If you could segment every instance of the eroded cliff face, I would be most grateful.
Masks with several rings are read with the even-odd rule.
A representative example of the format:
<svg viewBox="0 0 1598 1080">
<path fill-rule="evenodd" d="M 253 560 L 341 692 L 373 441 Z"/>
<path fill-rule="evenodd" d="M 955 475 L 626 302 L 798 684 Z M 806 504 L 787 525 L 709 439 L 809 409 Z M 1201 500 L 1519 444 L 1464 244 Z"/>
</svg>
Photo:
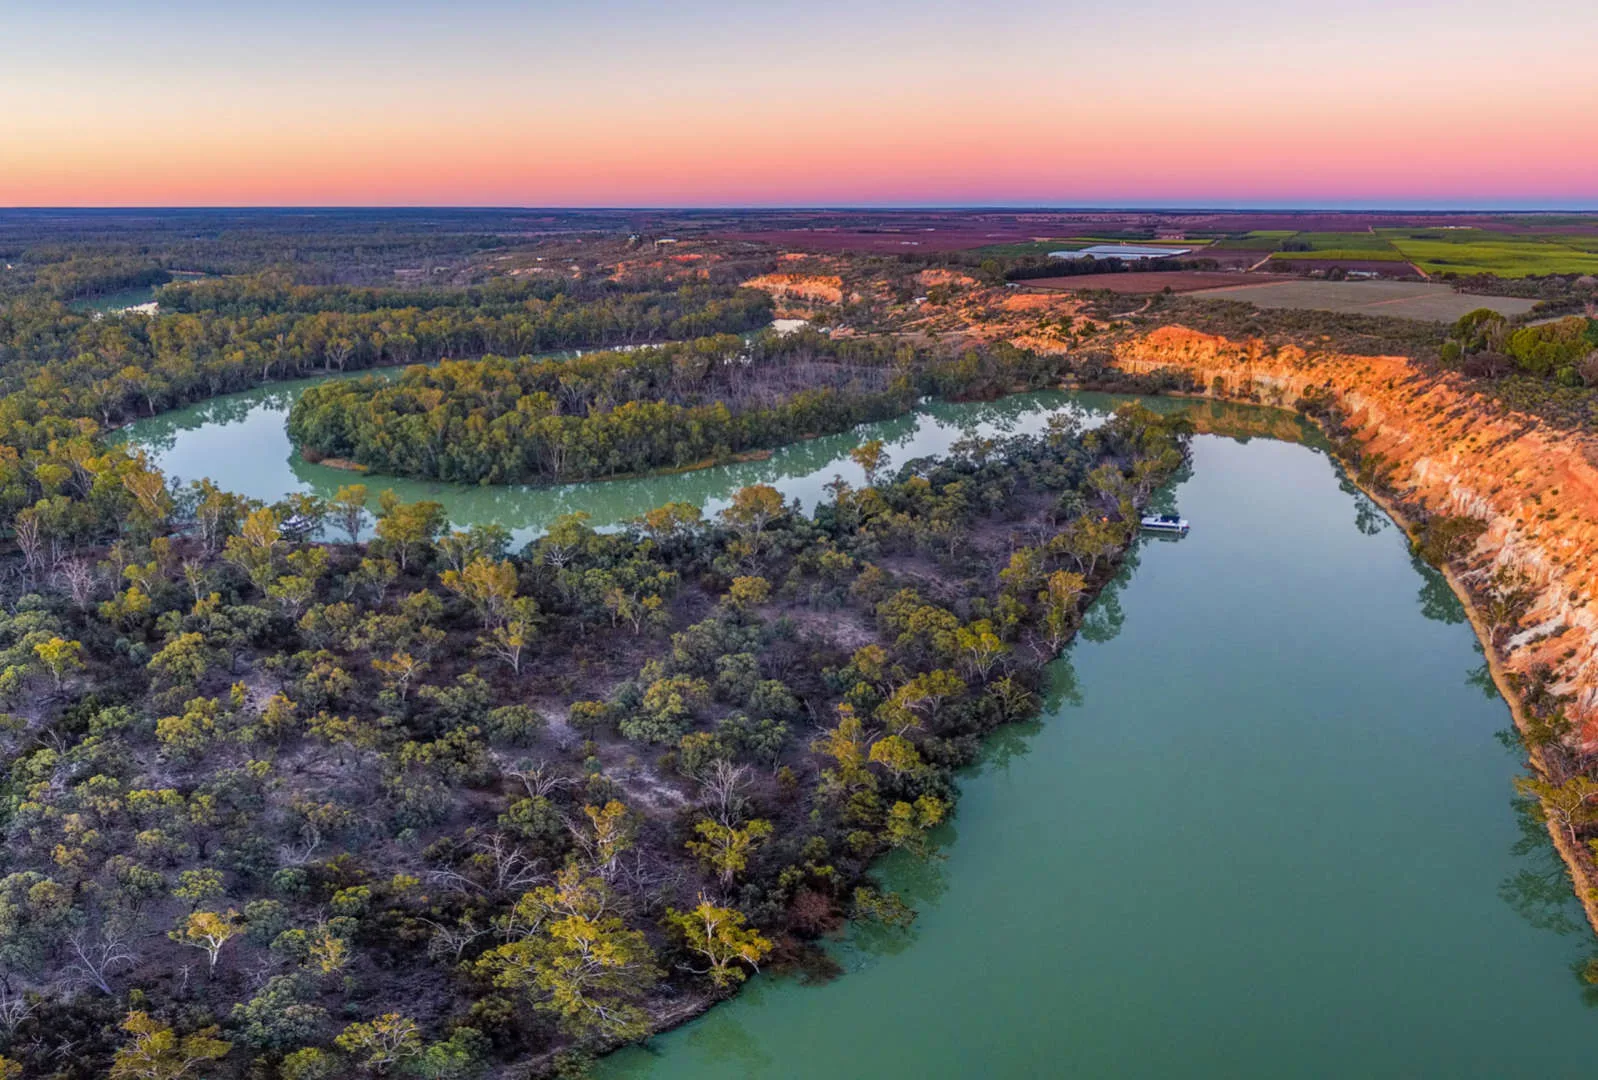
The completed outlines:
<svg viewBox="0 0 1598 1080">
<path fill-rule="evenodd" d="M 1117 365 L 1134 374 L 1173 368 L 1187 372 L 1206 393 L 1290 406 L 1308 392 L 1330 392 L 1366 455 L 1380 454 L 1388 490 L 1402 502 L 1433 513 L 1468 515 L 1488 525 L 1468 557 L 1464 579 L 1482 588 L 1500 566 L 1521 572 L 1536 596 L 1518 625 L 1502 628 L 1497 641 L 1505 668 L 1524 675 L 1545 666 L 1555 674 L 1555 691 L 1573 695 L 1577 736 L 1588 749 L 1598 748 L 1598 610 L 1593 601 L 1598 559 L 1598 440 L 1555 428 L 1485 400 L 1456 375 L 1429 376 L 1403 357 L 1367 357 L 1310 352 L 1294 347 L 1271 349 L 1257 341 L 1236 341 L 1169 326 L 1117 346 Z"/>
<path fill-rule="evenodd" d="M 743 282 L 743 287 L 759 289 L 768 292 L 779 305 L 785 302 L 834 305 L 842 303 L 844 298 L 843 279 L 836 275 L 792 273 L 768 273 Z"/>
</svg>

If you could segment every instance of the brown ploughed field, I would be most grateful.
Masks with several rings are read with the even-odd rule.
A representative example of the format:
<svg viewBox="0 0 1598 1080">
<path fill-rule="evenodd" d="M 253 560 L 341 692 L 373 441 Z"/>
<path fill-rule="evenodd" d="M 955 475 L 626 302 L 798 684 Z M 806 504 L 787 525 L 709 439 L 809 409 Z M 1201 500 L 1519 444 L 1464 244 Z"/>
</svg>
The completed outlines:
<svg viewBox="0 0 1598 1080">
<path fill-rule="evenodd" d="M 1456 293 L 1449 285 L 1419 281 L 1335 281 L 1250 274 L 1226 287 L 1204 290 L 1199 298 L 1251 303 L 1259 307 L 1318 310 L 1449 323 L 1478 308 L 1489 308 L 1507 316 L 1529 311 L 1537 302 L 1530 299 Z"/>
<path fill-rule="evenodd" d="M 856 229 L 803 229 L 716 233 L 718 239 L 765 244 L 785 250 L 824 253 L 857 252 L 884 253 L 960 251 L 995 244 L 1026 242 L 1033 239 L 1033 233 L 1019 229 L 996 228 L 991 225 L 968 226 L 952 225 L 928 229 L 911 228 L 886 230 Z"/>
<path fill-rule="evenodd" d="M 1254 249 L 1244 249 L 1217 247 L 1205 247 L 1195 252 L 1189 259 L 1212 260 L 1222 267 L 1229 269 L 1247 269 L 1267 258 L 1271 252 Z"/>
<path fill-rule="evenodd" d="M 1179 293 L 1226 287 L 1252 282 L 1277 280 L 1277 278 L 1231 272 L 1191 271 L 1150 271 L 1095 274 L 1029 279 L 1015 283 L 1026 288 L 1071 292 L 1101 290 L 1124 294 L 1142 294 L 1159 292 L 1167 288 Z"/>
<path fill-rule="evenodd" d="M 1269 265 L 1278 270 L 1290 268 L 1301 273 L 1316 270 L 1329 270 L 1335 267 L 1348 271 L 1370 271 L 1387 278 L 1418 278 L 1422 276 L 1413 264 L 1405 261 L 1344 259 L 1332 258 L 1323 259 L 1314 257 L 1296 258 L 1289 260 L 1275 260 Z"/>
</svg>

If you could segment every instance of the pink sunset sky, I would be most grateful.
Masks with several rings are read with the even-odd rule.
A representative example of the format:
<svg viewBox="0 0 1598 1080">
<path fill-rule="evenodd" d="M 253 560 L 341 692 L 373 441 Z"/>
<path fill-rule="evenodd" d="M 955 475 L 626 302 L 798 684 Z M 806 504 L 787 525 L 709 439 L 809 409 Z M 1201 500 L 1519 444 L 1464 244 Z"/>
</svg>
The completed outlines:
<svg viewBox="0 0 1598 1080">
<path fill-rule="evenodd" d="M 1598 34 L 1598 4 L 1557 1 L 1429 3 L 1196 3 L 1150 0 L 1116 3 L 649 3 L 603 0 L 582 5 L 508 2 L 203 4 L 19 1 L 0 9 L 0 205 L 819 205 L 870 204 L 1598 206 L 1598 68 L 1589 55 Z"/>
</svg>

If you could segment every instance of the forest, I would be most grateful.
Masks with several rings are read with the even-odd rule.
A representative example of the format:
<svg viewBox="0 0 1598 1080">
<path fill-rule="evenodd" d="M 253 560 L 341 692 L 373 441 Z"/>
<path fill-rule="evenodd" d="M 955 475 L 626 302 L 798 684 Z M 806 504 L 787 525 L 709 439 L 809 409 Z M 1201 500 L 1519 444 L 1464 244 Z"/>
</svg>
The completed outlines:
<svg viewBox="0 0 1598 1080">
<path fill-rule="evenodd" d="M 322 209 L 316 210 L 166 208 L 77 211 L 9 209 L 0 211 L 0 295 L 32 294 L 61 300 L 165 280 L 164 273 L 187 271 L 218 275 L 241 275 L 270 271 L 290 274 L 296 283 L 310 285 L 391 285 L 396 275 L 424 270 L 431 284 L 456 284 L 457 273 L 480 267 L 484 256 L 536 236 L 591 238 L 623 228 L 626 216 L 599 212 L 544 213 L 439 209 L 415 210 Z"/>
<path fill-rule="evenodd" d="M 716 520 L 672 504 L 611 535 L 569 518 L 516 557 L 495 528 L 448 532 L 435 504 L 399 504 L 352 486 L 330 501 L 261 508 L 203 486 L 176 499 L 154 489 L 128 521 L 101 521 L 97 544 L 18 529 L 29 588 L 1 629 L 10 765 L 1 815 L 7 838 L 0 888 L 0 1006 L 8 1059 L 43 1076 L 145 1076 L 149 1062 L 299 1078 L 363 1073 L 466 1077 L 492 1060 L 564 1061 L 646 1034 L 671 1006 L 727 992 L 764 964 L 815 962 L 810 943 L 850 915 L 901 921 L 910 914 L 864 878 L 870 859 L 888 848 L 917 849 L 951 810 L 950 770 L 972 758 L 986 730 L 1035 713 L 1040 666 L 1067 642 L 1134 531 L 1138 505 L 1185 460 L 1181 426 L 1133 406 L 1092 433 L 1058 422 L 1047 436 L 964 444 L 946 459 L 906 462 L 891 478 L 879 444 L 860 449 L 874 485 L 838 486 L 812 517 L 797 513 L 770 487 L 745 488 Z M 374 513 L 378 538 L 367 546 L 294 543 L 282 529 L 289 512 L 357 530 Z"/>
<path fill-rule="evenodd" d="M 1565 386 L 1598 387 L 1598 319 L 1576 316 L 1519 326 L 1488 308 L 1465 314 L 1454 326 L 1442 350 L 1441 361 L 1470 375 L 1492 377 L 1515 371 L 1550 378 Z"/>
<path fill-rule="evenodd" d="M 1543 417 L 1568 430 L 1598 430 L 1598 319 L 1576 315 L 1521 325 L 1485 309 L 1467 314 L 1452 327 L 1440 351 L 1441 365 L 1470 379 L 1505 407 Z"/>
<path fill-rule="evenodd" d="M 106 433 L 122 420 L 275 378 L 494 352 L 677 339 L 667 347 L 606 352 L 563 363 L 463 358 L 405 372 L 393 389 L 471 414 L 513 415 L 526 398 L 555 398 L 549 414 L 582 423 L 648 400 L 693 410 L 726 396 L 747 416 L 764 407 L 798 433 L 925 393 L 986 396 L 1058 380 L 1061 360 L 1001 346 L 940 352 L 897 341 L 737 336 L 770 319 L 766 297 L 706 278 L 466 283 L 430 291 L 389 283 L 318 284 L 245 257 L 242 277 L 167 286 L 161 313 L 97 317 L 68 310 L 41 269 L 0 308 L 0 588 L 0 1077 L 140 1080 L 192 1076 L 295 1080 L 355 1076 L 577 1075 L 592 1055 L 681 1019 L 766 967 L 824 971 L 820 941 L 851 917 L 901 925 L 915 913 L 870 881 L 871 860 L 891 849 L 919 852 L 953 809 L 952 775 L 995 726 L 1036 714 L 1042 666 L 1065 646 L 1131 540 L 1140 506 L 1186 462 L 1185 426 L 1132 406 L 1092 432 L 1058 419 L 1045 435 L 965 442 L 944 458 L 891 462 L 880 442 L 857 448 L 865 486 L 836 483 L 808 515 L 766 485 L 745 488 L 715 517 L 672 503 L 605 534 L 572 515 L 520 552 L 497 526 L 452 530 L 436 502 L 405 503 L 361 483 L 263 506 L 200 480 L 179 486 Z M 59 263 L 104 259 L 62 240 Z"/>
<path fill-rule="evenodd" d="M 919 348 L 872 339 L 835 341 L 809 331 L 784 337 L 768 334 L 749 341 L 725 335 L 630 352 L 599 353 L 575 359 L 537 362 L 499 358 L 408 368 L 398 380 L 341 380 L 307 388 L 289 416 L 289 435 L 310 460 L 339 459 L 383 473 L 459 482 L 554 482 L 696 466 L 905 413 L 926 393 L 962 399 L 1057 385 L 1065 369 L 1063 358 L 1034 355 L 1005 345 L 963 350 Z"/>
</svg>

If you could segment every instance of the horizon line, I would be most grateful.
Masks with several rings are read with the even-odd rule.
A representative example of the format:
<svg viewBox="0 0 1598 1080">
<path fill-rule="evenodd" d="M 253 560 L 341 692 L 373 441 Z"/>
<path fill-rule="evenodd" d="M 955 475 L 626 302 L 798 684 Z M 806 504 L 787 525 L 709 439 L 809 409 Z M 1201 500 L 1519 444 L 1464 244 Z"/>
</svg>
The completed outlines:
<svg viewBox="0 0 1598 1080">
<path fill-rule="evenodd" d="M 860 211 L 868 212 L 945 211 L 1207 213 L 1334 213 L 1338 214 L 1379 213 L 1443 214 L 1598 214 L 1598 203 L 1585 205 L 1395 204 L 1382 203 L 1221 205 L 1197 203 L 1147 203 L 919 202 L 852 203 L 706 203 L 614 205 L 548 204 L 401 203 L 165 204 L 53 205 L 37 204 L 2 206 L 0 213 L 74 213 L 248 211 L 444 211 L 586 213 L 689 212 Z"/>
</svg>

